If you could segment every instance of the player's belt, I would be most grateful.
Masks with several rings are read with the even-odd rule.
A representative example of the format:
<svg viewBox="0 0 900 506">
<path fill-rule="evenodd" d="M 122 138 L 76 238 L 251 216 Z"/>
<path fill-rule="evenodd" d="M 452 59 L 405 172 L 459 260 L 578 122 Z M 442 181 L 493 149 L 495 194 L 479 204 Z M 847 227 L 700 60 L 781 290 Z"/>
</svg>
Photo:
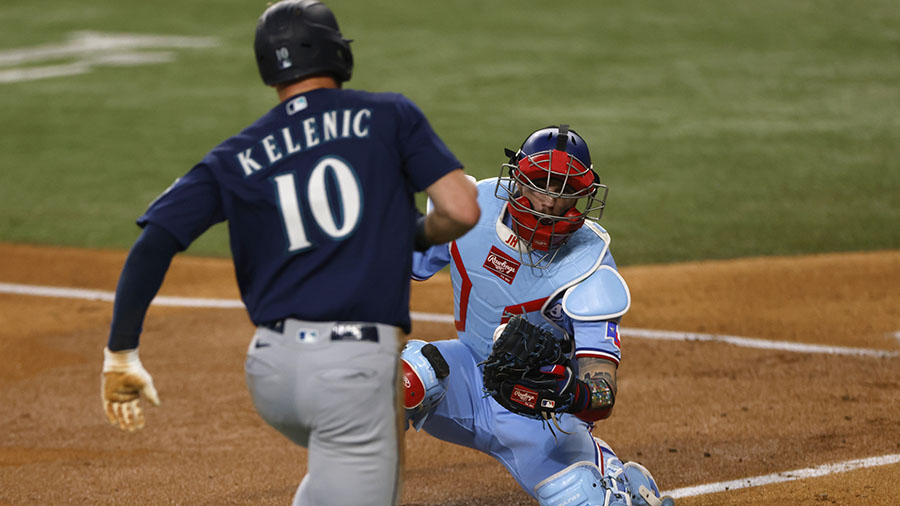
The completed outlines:
<svg viewBox="0 0 900 506">
<path fill-rule="evenodd" d="M 323 334 L 327 335 L 330 331 L 330 340 L 335 341 L 362 341 L 379 342 L 379 331 L 377 325 L 355 322 L 332 322 Z M 280 334 L 284 334 L 286 322 L 297 322 L 299 320 L 283 319 L 261 324 L 259 326 Z M 302 341 L 305 341 L 302 329 L 297 337 Z"/>
</svg>

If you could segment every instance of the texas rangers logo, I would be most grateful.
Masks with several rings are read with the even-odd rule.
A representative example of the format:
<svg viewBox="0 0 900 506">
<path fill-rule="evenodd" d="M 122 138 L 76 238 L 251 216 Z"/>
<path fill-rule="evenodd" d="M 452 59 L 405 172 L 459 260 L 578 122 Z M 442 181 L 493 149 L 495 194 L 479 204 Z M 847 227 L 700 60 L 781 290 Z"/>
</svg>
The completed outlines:
<svg viewBox="0 0 900 506">
<path fill-rule="evenodd" d="M 538 399 L 538 394 L 535 392 L 519 385 L 516 385 L 513 390 L 510 396 L 510 400 L 523 405 L 529 408 L 534 408 Z"/>
<path fill-rule="evenodd" d="M 508 255 L 504 253 L 493 245 L 484 263 L 483 267 L 496 275 L 508 284 L 512 284 L 513 281 L 521 264 Z"/>
<path fill-rule="evenodd" d="M 616 347 L 621 347 L 620 340 L 617 323 L 615 322 L 607 322 L 607 328 L 606 339 L 611 339 L 615 343 Z"/>
</svg>

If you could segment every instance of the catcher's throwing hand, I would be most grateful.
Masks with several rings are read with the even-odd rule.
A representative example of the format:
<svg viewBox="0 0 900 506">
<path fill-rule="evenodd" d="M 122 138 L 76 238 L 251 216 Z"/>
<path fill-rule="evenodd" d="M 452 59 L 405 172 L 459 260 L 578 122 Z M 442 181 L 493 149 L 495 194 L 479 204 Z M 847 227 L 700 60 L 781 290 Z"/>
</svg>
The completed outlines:
<svg viewBox="0 0 900 506">
<path fill-rule="evenodd" d="M 141 394 L 153 404 L 158 406 L 160 402 L 151 377 L 142 365 L 136 349 L 113 352 L 105 347 L 103 369 L 101 380 L 101 394 L 106 415 L 110 423 L 130 432 L 143 428 L 145 422 L 140 403 Z"/>
<path fill-rule="evenodd" d="M 498 334 L 489 357 L 484 361 L 484 390 L 509 411 L 532 418 L 547 419 L 554 413 L 570 412 L 574 408 L 578 394 L 578 383 L 573 372 L 570 359 L 562 343 L 550 333 L 530 323 L 521 316 L 514 316 Z"/>
</svg>

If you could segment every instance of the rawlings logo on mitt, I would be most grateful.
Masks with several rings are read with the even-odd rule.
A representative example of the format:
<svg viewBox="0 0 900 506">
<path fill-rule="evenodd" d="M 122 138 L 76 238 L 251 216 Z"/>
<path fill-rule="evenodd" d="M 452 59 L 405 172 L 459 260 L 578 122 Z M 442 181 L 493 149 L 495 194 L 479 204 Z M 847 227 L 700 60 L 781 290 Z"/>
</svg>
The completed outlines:
<svg viewBox="0 0 900 506">
<path fill-rule="evenodd" d="M 548 419 L 554 413 L 568 412 L 573 406 L 578 390 L 566 344 L 559 340 L 550 333 L 530 323 L 521 316 L 513 316 L 496 339 L 489 357 L 483 362 L 484 368 L 483 374 L 484 390 L 509 411 L 531 418 Z"/>
<path fill-rule="evenodd" d="M 535 407 L 538 397 L 537 393 L 520 385 L 515 385 L 510 398 L 511 401 L 516 402 L 532 409 Z"/>
</svg>

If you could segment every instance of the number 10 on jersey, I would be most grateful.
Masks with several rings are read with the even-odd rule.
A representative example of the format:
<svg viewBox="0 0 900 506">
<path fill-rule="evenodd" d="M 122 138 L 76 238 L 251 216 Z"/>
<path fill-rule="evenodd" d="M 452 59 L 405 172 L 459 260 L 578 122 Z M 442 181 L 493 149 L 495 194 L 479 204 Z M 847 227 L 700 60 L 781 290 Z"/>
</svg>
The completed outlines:
<svg viewBox="0 0 900 506">
<path fill-rule="evenodd" d="M 312 170 L 306 183 L 305 197 L 312 219 L 321 231 L 336 241 L 343 240 L 354 232 L 360 221 L 362 212 L 362 196 L 358 178 L 352 167 L 344 160 L 335 156 L 326 156 L 319 160 Z M 314 246 L 307 236 L 294 173 L 285 173 L 272 178 L 276 188 L 277 200 L 282 217 L 288 244 L 288 251 L 293 253 L 302 251 Z M 330 178 L 336 190 L 335 195 L 339 202 L 332 203 L 329 199 L 326 182 Z M 336 208 L 341 210 L 337 217 L 334 212 Z"/>
</svg>

